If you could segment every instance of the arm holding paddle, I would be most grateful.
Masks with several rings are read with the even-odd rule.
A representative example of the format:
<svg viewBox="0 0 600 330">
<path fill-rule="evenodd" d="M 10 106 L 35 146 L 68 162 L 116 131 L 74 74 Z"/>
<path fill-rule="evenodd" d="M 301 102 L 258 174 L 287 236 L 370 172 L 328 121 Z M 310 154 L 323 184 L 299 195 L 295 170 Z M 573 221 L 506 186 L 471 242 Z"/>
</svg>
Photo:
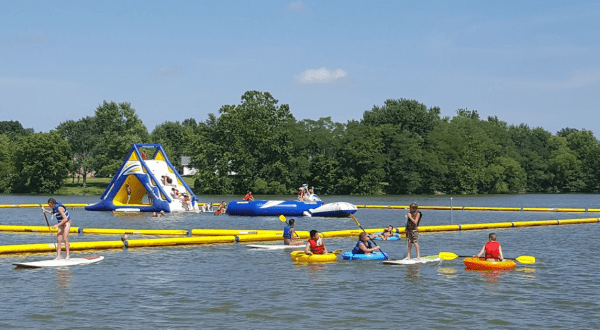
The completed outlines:
<svg viewBox="0 0 600 330">
<path fill-rule="evenodd" d="M 379 251 L 383 254 L 384 254 L 386 260 L 388 259 L 387 255 L 383 252 L 374 240 L 368 235 L 367 235 L 371 241 Z M 358 226 L 366 233 L 366 231 L 360 224 L 356 218 L 353 214 L 350 214 L 351 217 Z"/>
</svg>

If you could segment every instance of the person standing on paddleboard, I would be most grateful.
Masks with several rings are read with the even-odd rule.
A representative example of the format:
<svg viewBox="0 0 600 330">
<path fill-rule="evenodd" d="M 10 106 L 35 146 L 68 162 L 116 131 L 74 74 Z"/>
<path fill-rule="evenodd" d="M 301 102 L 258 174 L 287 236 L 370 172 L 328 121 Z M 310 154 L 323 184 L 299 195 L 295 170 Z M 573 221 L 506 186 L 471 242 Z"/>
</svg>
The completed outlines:
<svg viewBox="0 0 600 330">
<path fill-rule="evenodd" d="M 417 260 L 420 260 L 420 251 L 418 243 L 418 226 L 422 216 L 421 212 L 418 210 L 418 206 L 416 202 L 413 202 L 410 206 L 409 212 L 407 215 L 407 223 L 405 229 L 407 241 L 407 257 L 403 259 L 408 260 L 411 256 L 412 245 L 414 244 L 416 251 L 417 256 Z"/>
<path fill-rule="evenodd" d="M 494 233 L 490 233 L 488 241 L 483 247 L 479 254 L 472 256 L 480 259 L 485 252 L 485 261 L 504 261 L 502 249 L 500 243 L 496 241 L 498 236 Z"/>
<path fill-rule="evenodd" d="M 58 223 L 52 226 L 53 229 L 58 227 L 57 242 L 57 255 L 56 260 L 61 259 L 61 241 L 64 240 L 66 252 L 66 260 L 70 259 L 70 248 L 68 239 L 68 235 L 70 230 L 71 224 L 71 219 L 66 207 L 61 203 L 57 202 L 54 198 L 50 198 L 47 203 L 52 209 L 52 211 L 49 211 L 42 207 L 43 212 L 52 214 L 57 218 Z"/>
</svg>

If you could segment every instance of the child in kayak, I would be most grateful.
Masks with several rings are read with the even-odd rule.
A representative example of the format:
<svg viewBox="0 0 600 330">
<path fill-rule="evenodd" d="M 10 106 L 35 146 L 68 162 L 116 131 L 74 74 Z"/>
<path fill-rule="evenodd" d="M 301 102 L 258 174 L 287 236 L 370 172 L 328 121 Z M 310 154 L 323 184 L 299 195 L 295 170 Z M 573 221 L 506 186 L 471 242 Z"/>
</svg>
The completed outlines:
<svg viewBox="0 0 600 330">
<path fill-rule="evenodd" d="M 361 232 L 359 235 L 359 239 L 356 245 L 352 251 L 352 254 L 369 254 L 374 251 L 380 248 L 378 247 L 372 247 L 371 243 L 368 239 L 370 238 L 366 232 Z"/>
<path fill-rule="evenodd" d="M 490 233 L 488 241 L 483 247 L 479 254 L 473 256 L 476 257 L 481 258 L 485 252 L 485 261 L 504 261 L 502 249 L 500 243 L 496 241 L 497 237 L 496 233 Z"/>
<path fill-rule="evenodd" d="M 327 254 L 328 252 L 327 248 L 324 242 L 322 237 L 319 235 L 317 230 L 311 230 L 310 233 L 310 238 L 307 243 L 304 252 L 307 254 Z"/>
<path fill-rule="evenodd" d="M 290 219 L 287 226 L 284 229 L 283 235 L 284 241 L 284 245 L 296 245 L 303 244 L 303 241 L 300 241 L 296 239 L 299 237 L 294 228 L 295 221 L 294 219 Z"/>
</svg>

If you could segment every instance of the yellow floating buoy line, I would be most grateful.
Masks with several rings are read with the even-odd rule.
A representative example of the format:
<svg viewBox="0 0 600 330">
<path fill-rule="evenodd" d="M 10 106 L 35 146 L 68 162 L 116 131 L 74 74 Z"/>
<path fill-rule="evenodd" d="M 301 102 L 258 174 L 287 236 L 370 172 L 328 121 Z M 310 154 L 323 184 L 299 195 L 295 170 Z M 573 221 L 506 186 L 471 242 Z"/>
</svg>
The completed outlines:
<svg viewBox="0 0 600 330">
<path fill-rule="evenodd" d="M 427 206 L 419 205 L 419 209 L 436 210 L 446 210 L 469 211 L 512 211 L 535 212 L 577 212 L 581 213 L 586 212 L 600 212 L 600 209 L 594 208 L 541 208 L 519 207 L 480 207 L 458 206 Z M 398 206 L 390 205 L 356 205 L 357 208 L 378 209 L 409 209 L 410 205 L 402 205 Z"/>
<path fill-rule="evenodd" d="M 543 208 L 521 207 L 481 207 L 459 206 L 424 206 L 420 205 L 419 209 L 436 210 L 445 210 L 468 211 L 512 211 L 535 212 L 571 212 L 578 213 L 591 212 L 600 213 L 600 208 Z M 409 209 L 409 205 L 356 205 L 357 208 L 374 209 Z M 0 208 L 23 208 L 46 207 L 50 207 L 46 204 L 0 204 Z M 76 203 L 74 204 L 63 204 L 67 207 L 84 207 L 89 204 Z M 213 205 L 218 205 L 218 203 L 209 203 Z M 199 205 L 203 205 L 207 203 L 199 203 Z"/>
<path fill-rule="evenodd" d="M 189 232 L 193 237 L 165 238 L 141 239 L 132 239 L 124 241 L 76 242 L 70 242 L 70 251 L 109 249 L 141 247 L 151 247 L 229 243 L 235 243 L 265 241 L 282 241 L 283 230 L 242 230 L 220 229 L 194 229 Z M 585 219 L 573 219 L 488 223 L 427 226 L 418 227 L 421 233 L 466 230 L 477 230 L 497 228 L 510 228 L 538 226 L 596 223 L 600 222 L 600 218 L 589 218 Z M 48 244 L 29 244 L 0 246 L 0 254 L 29 253 L 43 253 L 56 251 L 55 243 Z M 152 232 L 155 236 L 157 231 L 166 232 L 166 230 L 101 229 L 95 229 L 87 233 L 118 234 L 147 234 Z M 351 230 L 325 231 L 319 233 L 324 237 L 357 237 L 362 230 L 353 229 Z M 41 230 L 33 230 L 33 226 L 0 226 L 1 227 L 21 227 L 30 232 L 43 232 L 43 228 L 48 232 L 48 227 L 35 227 Z M 309 238 L 309 231 L 297 231 L 300 238 L 305 239 Z M 369 233 L 382 232 L 385 228 L 364 229 Z M 403 235 L 406 228 L 397 228 L 396 232 Z M 188 231 L 182 230 L 170 230 L 175 233 L 183 233 Z M 86 229 L 82 229 L 81 233 L 86 233 Z M 77 227 L 74 232 L 80 233 Z"/>
</svg>

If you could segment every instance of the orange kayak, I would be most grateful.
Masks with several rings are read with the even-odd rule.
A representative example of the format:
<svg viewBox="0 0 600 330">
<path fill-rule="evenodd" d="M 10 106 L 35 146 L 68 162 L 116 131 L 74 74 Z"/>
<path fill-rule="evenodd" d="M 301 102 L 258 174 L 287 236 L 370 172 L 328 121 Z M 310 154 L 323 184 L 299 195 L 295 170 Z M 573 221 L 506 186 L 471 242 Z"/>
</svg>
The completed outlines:
<svg viewBox="0 0 600 330">
<path fill-rule="evenodd" d="M 516 266 L 515 262 L 511 260 L 499 261 L 485 261 L 487 260 L 471 257 L 464 259 L 464 263 L 467 268 L 475 270 L 505 270 L 514 268 Z"/>
</svg>

